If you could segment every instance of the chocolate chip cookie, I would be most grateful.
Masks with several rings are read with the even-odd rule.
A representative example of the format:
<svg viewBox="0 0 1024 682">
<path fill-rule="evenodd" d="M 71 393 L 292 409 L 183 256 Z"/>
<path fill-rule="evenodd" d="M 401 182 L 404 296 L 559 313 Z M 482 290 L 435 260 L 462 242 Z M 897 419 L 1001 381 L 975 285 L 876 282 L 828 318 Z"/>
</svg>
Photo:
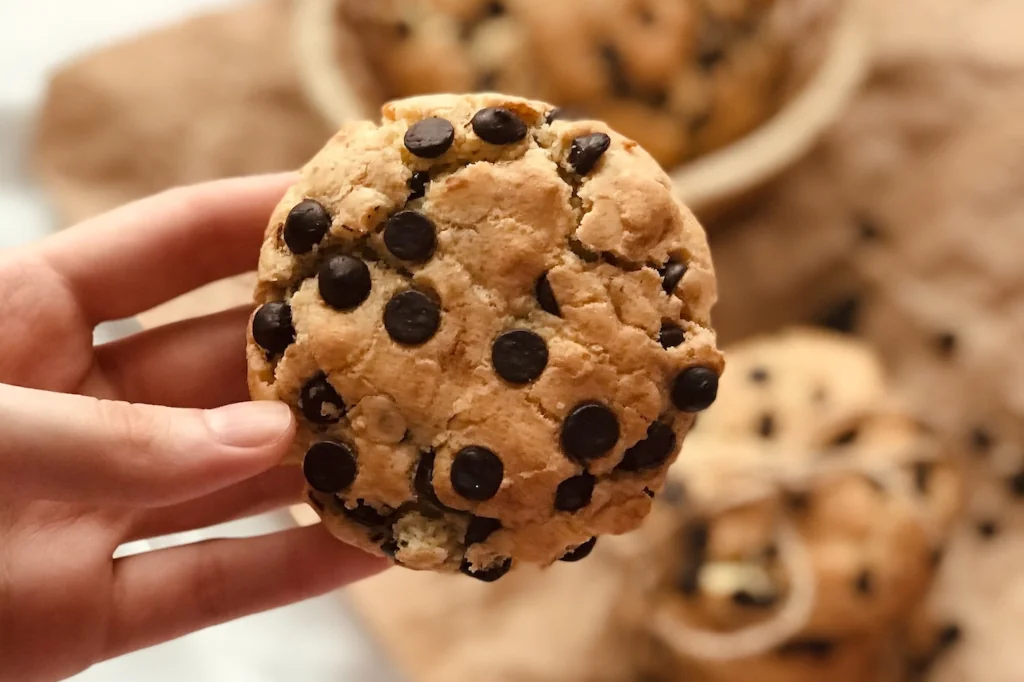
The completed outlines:
<svg viewBox="0 0 1024 682">
<path fill-rule="evenodd" d="M 564 107 L 563 116 L 587 115 L 604 120 L 624 134 L 640 142 L 662 164 L 668 167 L 735 139 L 775 113 L 783 93 L 781 86 L 791 57 L 780 30 L 780 13 L 808 3 L 783 0 L 619 0 L 613 2 L 520 0 L 340 0 L 339 17 L 349 25 L 387 98 L 441 92 L 499 91 L 547 100 Z M 812 3 L 818 12 L 828 3 Z"/>
<path fill-rule="evenodd" d="M 271 218 L 262 250 L 248 348 L 250 388 L 254 398 L 280 400 L 292 405 L 301 423 L 290 459 L 303 465 L 310 503 L 336 537 L 415 569 L 464 572 L 485 582 L 498 579 L 518 561 L 543 564 L 584 559 L 601 534 L 631 531 L 645 516 L 696 415 L 714 402 L 723 363 L 708 316 L 717 294 L 703 228 L 673 197 L 668 178 L 645 151 L 598 121 L 558 121 L 550 105 L 499 95 L 443 96 L 396 101 L 384 106 L 382 122 L 349 123 L 306 166 Z"/>
</svg>

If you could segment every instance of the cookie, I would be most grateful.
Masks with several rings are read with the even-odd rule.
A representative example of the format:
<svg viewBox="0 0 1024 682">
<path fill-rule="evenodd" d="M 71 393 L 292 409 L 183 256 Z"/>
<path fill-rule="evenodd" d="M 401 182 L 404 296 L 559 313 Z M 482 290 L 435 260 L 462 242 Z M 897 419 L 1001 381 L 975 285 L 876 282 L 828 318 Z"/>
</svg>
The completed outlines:
<svg viewBox="0 0 1024 682">
<path fill-rule="evenodd" d="M 732 141 L 772 115 L 780 105 L 791 56 L 780 26 L 799 32 L 784 20 L 792 12 L 802 21 L 825 10 L 829 2 L 811 5 L 793 0 L 652 0 L 619 0 L 614 2 L 518 0 L 383 0 L 371 3 L 354 0 L 340 0 L 339 14 L 359 38 L 360 47 L 388 97 L 443 92 L 499 91 L 556 102 L 567 116 L 583 115 L 597 117 L 638 142 L 667 167 Z"/>
<path fill-rule="evenodd" d="M 642 521 L 696 414 L 713 403 L 723 363 L 709 319 L 716 283 L 702 228 L 673 197 L 669 181 L 650 155 L 600 122 L 552 121 L 552 106 L 503 95 L 421 97 L 387 104 L 381 121 L 346 125 L 306 167 L 272 216 L 260 257 L 256 303 L 248 342 L 249 380 L 253 398 L 282 400 L 294 408 L 301 427 L 289 459 L 302 465 L 309 485 L 308 500 L 336 537 L 414 569 L 464 572 L 482 580 L 497 580 L 517 562 L 545 563 L 580 560 L 599 534 L 628 532 Z M 679 343 L 667 347 L 660 341 L 666 328 L 679 329 Z"/>
</svg>

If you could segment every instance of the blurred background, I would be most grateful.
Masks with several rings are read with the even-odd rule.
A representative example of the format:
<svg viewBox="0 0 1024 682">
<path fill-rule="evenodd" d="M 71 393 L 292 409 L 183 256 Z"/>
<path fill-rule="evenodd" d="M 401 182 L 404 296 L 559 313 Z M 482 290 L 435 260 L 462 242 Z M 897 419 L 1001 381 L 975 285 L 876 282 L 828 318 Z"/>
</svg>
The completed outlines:
<svg viewBox="0 0 1024 682">
<path fill-rule="evenodd" d="M 707 228 L 721 285 L 715 323 L 730 360 L 719 402 L 695 429 L 652 520 L 642 531 L 599 546 L 591 561 L 546 572 L 518 571 L 491 589 L 456 578 L 392 571 L 351 591 L 229 624 L 96 667 L 80 680 L 332 680 L 444 682 L 474 677 L 499 682 L 904 680 L 1014 682 L 1024 679 L 1024 658 L 1013 638 L 1024 618 L 1024 504 L 1024 267 L 1024 1 L 1011 0 L 205 0 L 39 0 L 0 5 L 0 248 L 22 244 L 134 198 L 185 182 L 298 167 L 347 119 L 373 117 L 383 100 L 428 92 L 498 90 L 552 101 L 569 117 L 598 117 L 644 144 Z M 97 330 L 97 341 L 248 300 L 249 276 L 209 286 L 153 311 Z M 301 513 L 284 513 L 124 548 L 129 553 L 214 535 L 258 533 L 305 521 Z"/>
</svg>

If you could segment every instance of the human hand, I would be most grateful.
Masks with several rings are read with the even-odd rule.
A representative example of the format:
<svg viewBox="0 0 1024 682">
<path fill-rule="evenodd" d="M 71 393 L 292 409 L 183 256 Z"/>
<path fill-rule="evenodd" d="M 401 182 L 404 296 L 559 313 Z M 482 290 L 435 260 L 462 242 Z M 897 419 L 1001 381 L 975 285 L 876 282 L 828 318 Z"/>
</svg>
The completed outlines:
<svg viewBox="0 0 1024 682">
<path fill-rule="evenodd" d="M 265 222 L 293 176 L 281 175 L 222 181 L 171 191 L 131 204 L 29 247 L 0 254 L 0 300 L 4 301 L 0 336 L 0 612 L 0 680 L 47 680 L 70 676 L 96 662 L 231 619 L 321 594 L 380 569 L 383 563 L 335 540 L 319 527 L 296 529 L 256 538 L 223 539 L 113 559 L 115 548 L 128 541 L 200 528 L 298 501 L 302 485 L 299 472 L 276 467 L 296 428 L 289 408 L 276 402 L 247 402 L 244 344 L 249 307 L 156 328 L 116 342 L 93 347 L 93 328 L 100 322 L 129 317 L 205 283 L 251 269 L 257 261 Z"/>
</svg>

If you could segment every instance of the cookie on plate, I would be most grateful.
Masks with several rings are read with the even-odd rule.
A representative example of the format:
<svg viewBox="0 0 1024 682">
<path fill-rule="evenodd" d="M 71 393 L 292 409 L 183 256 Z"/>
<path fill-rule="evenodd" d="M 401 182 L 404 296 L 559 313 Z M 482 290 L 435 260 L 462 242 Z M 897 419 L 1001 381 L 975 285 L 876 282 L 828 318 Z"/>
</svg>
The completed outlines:
<svg viewBox="0 0 1024 682">
<path fill-rule="evenodd" d="M 585 557 L 601 534 L 631 531 L 644 517 L 696 414 L 713 403 L 723 364 L 709 320 L 716 284 L 703 230 L 687 209 L 675 202 L 666 176 L 647 152 L 601 123 L 554 121 L 550 105 L 509 97 L 444 95 L 397 101 L 384 106 L 382 123 L 362 122 L 346 125 L 304 169 L 273 215 L 262 250 L 248 348 L 250 388 L 254 398 L 281 400 L 293 406 L 301 423 L 291 459 L 304 467 L 310 502 L 335 536 L 412 568 L 464 572 L 485 581 L 498 579 L 517 561 L 545 564 Z"/>
</svg>

